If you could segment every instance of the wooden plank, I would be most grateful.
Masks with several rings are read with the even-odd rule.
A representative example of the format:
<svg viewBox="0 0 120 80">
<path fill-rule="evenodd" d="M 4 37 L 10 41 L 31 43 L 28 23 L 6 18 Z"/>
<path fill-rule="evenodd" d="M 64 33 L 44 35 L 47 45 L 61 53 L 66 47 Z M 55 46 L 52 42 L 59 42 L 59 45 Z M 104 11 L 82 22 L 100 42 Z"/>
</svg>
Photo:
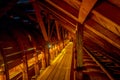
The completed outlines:
<svg viewBox="0 0 120 80">
<path fill-rule="evenodd" d="M 63 63 L 65 59 L 65 53 L 63 57 L 60 61 L 59 63 L 58 61 L 58 65 L 55 66 L 55 67 L 48 78 L 48 80 L 53 80 L 53 77 L 55 80 L 55 74 L 59 74 L 56 72 L 61 71 L 58 69 L 61 69 L 59 68 L 63 66 Z M 56 80 L 58 80 L 57 78 Z"/>
<path fill-rule="evenodd" d="M 66 46 L 64 50 L 62 52 L 60 57 L 58 54 L 59 58 L 57 57 L 58 58 L 54 60 L 56 61 L 53 61 L 49 67 L 40 75 L 40 78 L 39 76 L 37 80 L 62 80 L 66 78 L 66 80 L 70 80 L 70 74 L 71 70 L 70 72 L 71 67 L 72 57 L 72 51 L 69 50 L 73 50 L 70 48 L 72 48 L 72 44 L 67 46 Z M 65 77 L 66 76 L 68 77 Z"/>
<path fill-rule="evenodd" d="M 61 57 L 55 61 L 58 61 L 53 64 L 52 63 L 49 67 L 48 66 L 46 70 L 45 68 L 45 70 L 42 74 L 41 76 L 40 74 L 40 78 L 39 76 L 37 80 L 46 80 L 49 76 L 56 66 L 57 64 L 58 66 L 58 62 L 59 64 L 64 55 L 61 55 L 63 56 L 59 56 Z"/>
<path fill-rule="evenodd" d="M 83 48 L 88 55 L 95 61 L 106 74 L 110 79 L 110 80 L 114 80 L 114 79 L 107 71 L 95 58 L 88 52 L 86 48 Z"/>
<path fill-rule="evenodd" d="M 69 56 L 65 54 L 65 59 L 63 63 L 62 67 L 60 67 L 59 71 L 60 73 L 58 78 L 56 79 L 59 80 L 64 80 L 65 74 L 67 69 L 65 69 L 68 61 L 69 59 L 68 60 Z"/>
<path fill-rule="evenodd" d="M 63 59 L 64 53 L 60 53 L 62 54 L 59 54 L 57 58 L 52 62 L 50 66 L 48 66 L 45 70 L 37 79 L 38 80 L 46 80 L 48 77 L 50 73 L 51 75 L 52 70 L 54 70 L 54 69 L 56 66 L 56 64 L 57 66 L 59 62 L 60 64 L 62 57 Z"/>
<path fill-rule="evenodd" d="M 51 75 L 52 77 L 47 80 L 58 80 L 59 76 L 60 72 L 61 74 L 61 70 L 60 70 L 62 66 L 63 68 L 64 63 L 63 63 L 65 59 L 65 56 L 64 56 L 59 65 L 58 67 L 57 65 L 55 71 L 57 71 L 53 74 L 55 75 Z M 53 72 L 52 71 L 52 73 L 53 73 Z"/>
<path fill-rule="evenodd" d="M 79 11 L 78 20 L 79 20 L 81 24 L 83 23 L 90 12 L 93 7 L 97 1 L 98 0 L 83 0 L 80 7 Z"/>
</svg>

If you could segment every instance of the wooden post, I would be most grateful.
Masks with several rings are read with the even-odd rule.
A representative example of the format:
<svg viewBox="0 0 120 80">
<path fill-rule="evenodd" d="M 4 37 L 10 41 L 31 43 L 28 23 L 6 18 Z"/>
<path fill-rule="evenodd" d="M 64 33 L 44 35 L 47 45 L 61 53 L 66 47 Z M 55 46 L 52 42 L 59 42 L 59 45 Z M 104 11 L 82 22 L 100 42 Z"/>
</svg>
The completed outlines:
<svg viewBox="0 0 120 80">
<path fill-rule="evenodd" d="M 7 80 L 9 78 L 9 74 L 8 76 L 5 71 L 5 66 L 4 68 L 3 63 L 0 67 L 0 80 Z M 8 71 L 7 72 L 8 74 Z M 6 76 L 7 76 L 7 77 L 6 78 Z"/>
<path fill-rule="evenodd" d="M 77 32 L 76 36 L 77 35 L 76 39 L 77 41 L 77 47 L 76 45 L 77 49 L 76 47 L 77 51 L 77 67 L 79 68 L 83 66 L 83 25 L 78 23 Z"/>
<path fill-rule="evenodd" d="M 38 58 L 38 54 L 37 53 L 33 53 L 35 54 L 33 55 L 35 59 L 34 68 L 36 77 L 37 76 L 39 75 L 39 71 Z"/>
<path fill-rule="evenodd" d="M 47 46 L 49 46 L 48 42 L 46 42 L 45 49 L 45 57 L 46 67 L 49 66 L 50 62 L 50 58 L 49 47 Z"/>
<path fill-rule="evenodd" d="M 23 59 L 22 63 L 23 61 L 23 80 L 28 80 L 28 69 L 27 58 L 25 54 L 25 53 L 24 51 Z"/>
<path fill-rule="evenodd" d="M 46 54 L 42 51 L 41 50 L 42 58 L 42 66 L 41 70 L 44 70 L 46 67 L 45 55 Z"/>
<path fill-rule="evenodd" d="M 3 64 L 0 68 L 2 70 L 0 72 L 3 72 L 1 73 L 0 74 L 0 78 L 1 76 L 0 80 L 9 80 L 9 71 L 7 63 L 3 49 L 0 47 L 0 52 L 1 50 L 0 55 L 0 57 L 3 62 L 4 66 Z"/>
</svg>

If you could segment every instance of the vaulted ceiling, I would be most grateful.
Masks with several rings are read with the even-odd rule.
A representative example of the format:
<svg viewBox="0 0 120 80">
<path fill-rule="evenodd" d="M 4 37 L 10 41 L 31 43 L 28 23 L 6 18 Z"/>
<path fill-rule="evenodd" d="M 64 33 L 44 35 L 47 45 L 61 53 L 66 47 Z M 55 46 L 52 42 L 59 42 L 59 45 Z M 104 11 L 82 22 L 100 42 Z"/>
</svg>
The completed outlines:
<svg viewBox="0 0 120 80">
<path fill-rule="evenodd" d="M 54 41 L 56 36 L 58 41 L 59 40 L 60 40 L 62 34 L 70 32 L 68 33 L 72 34 L 74 38 L 75 37 L 74 34 L 76 33 L 77 29 L 77 27 L 81 27 L 76 25 L 78 24 L 82 24 L 84 26 L 83 31 L 83 39 L 84 47 L 87 47 L 89 50 L 94 51 L 98 51 L 106 53 L 106 54 L 111 56 L 119 62 L 120 60 L 120 13 L 120 1 L 118 0 L 10 0 L 12 1 L 6 0 L 1 0 L 0 3 L 0 24 L 1 26 L 16 25 L 23 23 L 25 25 L 33 26 L 37 28 L 40 27 L 41 33 L 42 36 L 42 33 L 45 40 L 46 41 L 47 41 L 52 37 Z M 7 23 L 8 24 L 3 24 L 3 23 Z M 62 32 L 60 31 L 64 31 L 64 33 Z"/>
</svg>

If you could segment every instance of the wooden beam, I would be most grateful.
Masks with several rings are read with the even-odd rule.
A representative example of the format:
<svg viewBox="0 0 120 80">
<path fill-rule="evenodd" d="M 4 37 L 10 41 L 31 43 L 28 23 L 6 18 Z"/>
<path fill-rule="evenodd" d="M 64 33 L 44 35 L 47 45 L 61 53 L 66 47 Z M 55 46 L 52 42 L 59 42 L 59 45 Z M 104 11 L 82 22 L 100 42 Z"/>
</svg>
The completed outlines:
<svg viewBox="0 0 120 80">
<path fill-rule="evenodd" d="M 103 3 L 95 8 L 96 9 L 91 12 L 94 14 L 92 18 L 97 22 L 100 24 L 104 27 L 108 29 L 119 36 L 120 36 L 120 14 L 119 16 L 120 12 L 119 8 L 117 8 L 117 7 L 106 2 L 103 2 Z"/>
<path fill-rule="evenodd" d="M 6 59 L 5 53 L 2 47 L 0 45 L 0 54 L 1 58 L 0 56 L 1 60 L 0 58 L 1 62 L 0 63 L 3 63 L 1 64 L 0 65 L 1 65 L 0 69 L 1 67 L 1 72 L 0 70 L 1 74 L 0 74 L 2 77 L 2 79 L 0 78 L 2 80 L 9 80 L 10 76 L 9 75 L 9 70 L 8 65 Z M 2 71 L 3 71 L 4 72 L 2 72 Z"/>
<path fill-rule="evenodd" d="M 90 31 L 94 32 L 96 34 L 100 37 L 109 42 L 110 44 L 114 45 L 115 47 L 120 48 L 120 43 L 119 43 L 120 41 L 119 41 L 119 38 L 116 35 L 113 34 L 107 30 L 104 29 L 104 28 L 99 28 L 101 26 L 94 21 L 92 20 L 89 20 L 88 22 L 85 23 L 85 28 L 89 29 Z M 116 39 L 112 39 L 112 38 L 116 38 Z M 103 33 L 103 31 L 106 33 Z M 95 28 L 97 26 L 97 28 Z M 111 36 L 113 37 L 111 38 Z M 101 31 L 98 30 L 101 30 Z M 110 35 L 112 35 L 110 36 Z M 102 27 L 102 26 L 101 27 Z M 102 32 L 101 32 L 102 31 Z M 108 33 L 109 33 L 109 34 Z"/>
<path fill-rule="evenodd" d="M 29 19 L 35 22 L 37 22 L 37 20 L 33 17 L 30 15 L 26 13 L 25 12 L 26 17 L 27 15 Z"/>
<path fill-rule="evenodd" d="M 60 21 L 58 21 L 62 26 L 63 27 L 71 33 L 75 34 L 76 30 L 74 30 L 71 28 L 70 27 L 70 26 Z"/>
<path fill-rule="evenodd" d="M 53 32 L 54 28 L 54 25 L 50 26 L 52 27 L 49 38 L 51 38 L 54 31 Z M 50 25 L 51 25 L 51 24 L 50 23 Z"/>
<path fill-rule="evenodd" d="M 48 22 L 48 37 L 50 41 L 50 20 L 49 15 L 47 20 Z"/>
<path fill-rule="evenodd" d="M 74 20 L 78 22 L 80 22 L 78 18 L 74 16 L 70 13 L 59 6 L 54 3 L 50 0 L 46 0 L 46 2 L 47 2 L 56 8 L 70 17 Z"/>
<path fill-rule="evenodd" d="M 80 7 L 79 12 L 78 19 L 81 24 L 83 24 L 83 23 L 87 17 L 91 10 L 94 6 L 97 1 L 98 0 L 83 0 Z"/>
<path fill-rule="evenodd" d="M 120 63 L 120 58 L 119 60 L 120 55 L 120 53 L 119 55 L 120 49 L 118 48 L 117 48 L 108 42 L 106 41 L 102 38 L 98 36 L 98 35 L 87 29 L 84 31 L 84 42 L 85 46 L 91 50 L 95 51 L 94 50 L 100 51 L 99 50 L 102 52 L 105 52 L 107 56 L 108 54 L 109 58 L 111 56 L 112 59 L 117 62 Z"/>
<path fill-rule="evenodd" d="M 78 25 L 77 29 L 76 36 L 76 43 L 77 47 L 76 45 L 77 55 L 77 68 L 83 67 L 83 25 L 79 23 L 78 23 L 77 27 Z"/>
<path fill-rule="evenodd" d="M 33 3 L 32 1 L 33 6 L 35 10 L 36 17 L 38 21 L 40 27 L 44 38 L 46 42 L 47 40 L 48 42 L 48 37 L 45 27 L 44 23 L 42 19 L 42 17 L 40 13 L 41 11 L 37 3 L 36 2 L 35 0 Z"/>
<path fill-rule="evenodd" d="M 70 19 L 67 19 L 63 16 L 59 14 L 53 10 L 51 9 L 47 6 L 46 6 L 43 4 L 39 2 L 38 2 L 40 6 L 38 7 L 42 7 L 42 9 L 46 10 L 46 9 L 50 12 L 51 12 L 53 17 L 58 20 L 62 22 L 64 21 L 64 23 L 69 25 L 70 28 L 75 28 L 75 29 L 72 29 L 76 31 L 76 29 L 77 28 L 75 23 L 74 25 L 71 21 L 68 20 Z"/>
<path fill-rule="evenodd" d="M 58 40 L 62 40 L 61 39 L 59 31 L 59 25 L 57 21 L 55 21 L 56 28 L 58 39 Z"/>
</svg>

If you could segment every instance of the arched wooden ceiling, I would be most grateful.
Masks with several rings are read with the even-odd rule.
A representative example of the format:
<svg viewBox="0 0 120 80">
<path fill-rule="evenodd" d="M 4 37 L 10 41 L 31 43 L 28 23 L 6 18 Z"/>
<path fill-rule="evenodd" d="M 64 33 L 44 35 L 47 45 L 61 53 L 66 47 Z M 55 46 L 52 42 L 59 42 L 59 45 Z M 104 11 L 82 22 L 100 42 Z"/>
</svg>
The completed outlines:
<svg viewBox="0 0 120 80">
<path fill-rule="evenodd" d="M 120 1 L 118 0 L 23 0 L 11 0 L 11 3 L 10 1 L 8 2 L 2 1 L 0 2 L 6 4 L 0 8 L 0 18 L 6 16 L 10 17 L 15 18 L 15 16 L 18 16 L 22 19 L 18 19 L 24 22 L 24 18 L 25 20 L 27 17 L 28 22 L 30 21 L 33 25 L 37 23 L 41 27 L 41 31 L 46 41 L 48 40 L 48 34 L 46 31 L 50 32 L 47 29 L 45 32 L 46 27 L 45 26 L 45 21 L 41 19 L 45 16 L 49 22 L 50 19 L 54 19 L 55 21 L 55 26 L 59 27 L 61 26 L 66 30 L 74 34 L 76 34 L 75 33 L 77 29 L 77 23 L 84 25 L 84 36 L 83 38 L 84 46 L 88 47 L 91 50 L 98 50 L 96 49 L 102 50 L 108 54 L 109 55 L 115 54 L 112 56 L 115 58 L 116 58 L 120 57 Z M 59 32 L 60 34 L 59 29 L 61 28 L 56 28 L 57 31 L 56 32 L 59 39 L 60 39 L 61 34 L 60 36 Z M 52 30 L 51 28 L 50 33 Z"/>
</svg>

